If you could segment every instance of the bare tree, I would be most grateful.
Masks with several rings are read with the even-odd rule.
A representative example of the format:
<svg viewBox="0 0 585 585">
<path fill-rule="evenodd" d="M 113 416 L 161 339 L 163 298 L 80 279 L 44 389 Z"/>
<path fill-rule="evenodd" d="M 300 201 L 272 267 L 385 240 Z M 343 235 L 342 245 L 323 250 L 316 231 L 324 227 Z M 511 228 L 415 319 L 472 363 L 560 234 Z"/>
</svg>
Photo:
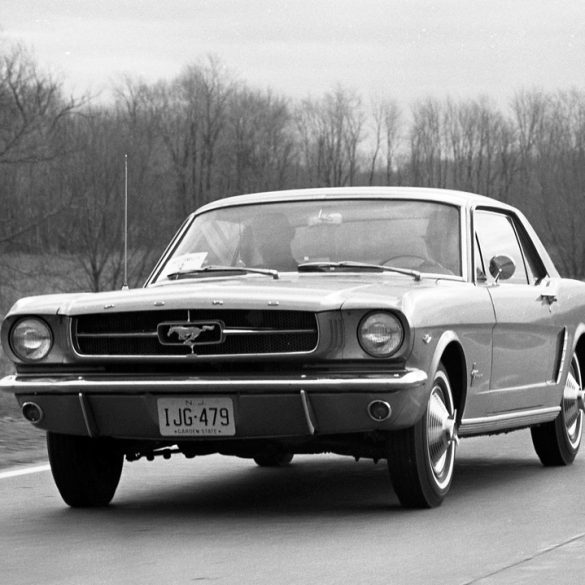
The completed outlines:
<svg viewBox="0 0 585 585">
<path fill-rule="evenodd" d="M 396 102 L 391 101 L 384 104 L 383 115 L 383 124 L 385 139 L 385 150 L 386 154 L 385 163 L 385 180 L 387 185 L 392 185 L 394 182 L 394 170 L 397 165 L 397 156 L 401 147 L 401 112 L 399 107 Z"/>
<path fill-rule="evenodd" d="M 131 244 L 146 249 L 159 250 L 179 221 L 184 220 L 184 212 L 177 216 L 174 204 L 170 204 L 176 197 L 172 176 L 172 170 L 161 133 L 163 109 L 160 104 L 161 84 L 150 85 L 127 78 L 117 89 L 116 115 L 120 123 L 118 140 L 128 157 L 128 164 Z M 151 221 L 153 216 L 157 218 L 156 222 Z"/>
<path fill-rule="evenodd" d="M 370 161 L 368 177 L 368 184 L 373 185 L 379 172 L 378 158 L 383 158 L 383 184 L 390 185 L 394 183 L 394 174 L 397 163 L 396 159 L 400 146 L 400 136 L 401 114 L 398 104 L 394 100 L 380 99 L 374 99 L 371 106 L 373 126 L 372 152 L 370 156 Z"/>
<path fill-rule="evenodd" d="M 413 105 L 412 116 L 413 120 L 410 132 L 410 171 L 414 184 L 427 187 L 439 187 L 443 188 L 447 186 L 447 175 L 448 163 L 446 153 L 446 145 L 444 129 L 444 109 L 439 101 L 431 98 Z"/>
<path fill-rule="evenodd" d="M 500 198 L 508 195 L 514 176 L 514 165 L 515 159 L 513 133 L 509 124 L 504 117 L 491 103 L 485 95 L 477 100 L 469 100 L 462 102 L 446 101 L 444 121 L 447 149 L 447 156 L 450 162 L 449 186 Z"/>
<path fill-rule="evenodd" d="M 290 111 L 286 101 L 268 92 L 255 91 L 243 86 L 233 93 L 229 106 L 229 124 L 222 150 L 226 153 L 226 173 L 233 177 L 226 188 L 228 192 L 234 191 L 240 193 L 258 190 L 281 189 L 286 187 L 289 170 L 293 166 L 294 140 Z"/>
<path fill-rule="evenodd" d="M 0 197 L 3 212 L 0 218 L 0 242 L 4 250 L 13 249 L 65 251 L 74 255 L 83 267 L 91 289 L 120 285 L 121 255 L 121 220 L 124 154 L 128 154 L 131 209 L 130 233 L 136 282 L 170 233 L 187 214 L 204 203 L 233 193 L 300 186 L 339 186 L 359 184 L 403 184 L 471 190 L 522 206 L 539 229 L 565 273 L 585 279 L 585 233 L 580 224 L 585 211 L 585 93 L 574 90 L 549 95 L 537 90 L 517 92 L 507 113 L 500 110 L 485 96 L 463 101 L 428 99 L 414 103 L 407 118 L 393 100 L 381 98 L 371 103 L 369 127 L 359 93 L 339 86 L 323 95 L 293 103 L 266 90 L 260 91 L 234 80 L 219 60 L 210 56 L 185 68 L 173 81 L 150 84 L 128 78 L 116 89 L 116 103 L 90 107 L 86 100 L 65 99 L 61 84 L 39 70 L 30 55 L 19 46 L 0 52 Z"/>
<path fill-rule="evenodd" d="M 369 158 L 370 161 L 368 177 L 368 185 L 374 185 L 378 164 L 378 159 L 382 146 L 382 138 L 384 118 L 384 102 L 379 99 L 373 99 L 371 103 L 371 109 L 373 125 L 372 126 L 373 131 L 372 150 L 371 154 Z"/>
<path fill-rule="evenodd" d="M 328 186 L 354 185 L 359 169 L 359 147 L 364 137 L 363 133 L 365 117 L 359 95 L 355 92 L 339 87 L 319 101 L 308 99 L 303 101 L 297 111 L 296 118 L 300 139 L 301 159 L 309 174 L 319 185 Z"/>
<path fill-rule="evenodd" d="M 188 66 L 178 78 L 168 86 L 160 85 L 156 94 L 160 116 L 159 130 L 174 173 L 179 214 L 183 215 L 189 211 L 205 203 L 218 197 L 220 193 L 216 181 L 221 174 L 217 164 L 219 144 L 226 127 L 228 102 L 234 88 L 234 83 L 220 62 L 216 58 L 209 56 L 205 62 Z"/>
<path fill-rule="evenodd" d="M 39 71 L 36 64 L 23 47 L 17 46 L 8 51 L 0 54 L 0 164 L 15 164 L 36 162 L 50 160 L 62 154 L 64 146 L 62 141 L 56 140 L 63 126 L 63 121 L 79 107 L 79 103 L 72 99 L 64 100 L 62 90 L 62 85 Z"/>
<path fill-rule="evenodd" d="M 67 133 L 68 123 L 72 115 L 78 111 L 81 103 L 72 99 L 64 100 L 61 84 L 38 70 L 36 63 L 24 48 L 18 45 L 8 49 L 0 44 L 0 197 L 2 201 L 3 217 L 0 223 L 0 243 L 8 244 L 27 241 L 21 236 L 27 235 L 30 243 L 40 243 L 39 239 L 50 218 L 59 212 L 68 203 L 50 192 L 47 179 L 54 161 L 68 153 Z"/>
<path fill-rule="evenodd" d="M 578 278 L 585 279 L 585 230 L 582 219 L 585 214 L 585 93 L 574 90 L 541 97 L 538 101 L 529 101 L 528 111 L 521 110 L 523 120 L 528 118 L 531 122 L 529 150 L 525 155 L 529 160 L 533 189 L 532 200 L 540 203 L 541 213 L 537 216 L 545 240 L 549 244 L 563 274 Z"/>
<path fill-rule="evenodd" d="M 72 203 L 64 219 L 63 229 L 59 234 L 61 249 L 72 251 L 87 277 L 87 285 L 94 291 L 112 287 L 116 281 L 121 284 L 123 211 L 124 175 L 123 157 L 124 149 L 119 132 L 120 120 L 115 112 L 99 109 L 87 109 L 83 117 L 79 118 L 70 134 L 70 138 L 76 147 L 76 154 L 68 159 L 68 164 L 62 166 L 65 187 L 71 194 Z"/>
</svg>

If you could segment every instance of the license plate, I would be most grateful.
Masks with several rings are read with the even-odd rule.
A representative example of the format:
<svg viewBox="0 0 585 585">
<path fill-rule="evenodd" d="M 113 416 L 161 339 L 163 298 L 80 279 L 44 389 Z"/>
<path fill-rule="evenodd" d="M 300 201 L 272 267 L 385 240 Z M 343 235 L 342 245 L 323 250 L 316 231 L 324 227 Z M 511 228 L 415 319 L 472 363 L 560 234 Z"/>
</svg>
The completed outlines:
<svg viewBox="0 0 585 585">
<path fill-rule="evenodd" d="M 232 399 L 224 397 L 209 397 L 197 398 L 161 398 L 157 401 L 160 432 L 162 436 L 186 437 L 197 436 L 224 436 L 235 435 L 235 423 Z"/>
</svg>

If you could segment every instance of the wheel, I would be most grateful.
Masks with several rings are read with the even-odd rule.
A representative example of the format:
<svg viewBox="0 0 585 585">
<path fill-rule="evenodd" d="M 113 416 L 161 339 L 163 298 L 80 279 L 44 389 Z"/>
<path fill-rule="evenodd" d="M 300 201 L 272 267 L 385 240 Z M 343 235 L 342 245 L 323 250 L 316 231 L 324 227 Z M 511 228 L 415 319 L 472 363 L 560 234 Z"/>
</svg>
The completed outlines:
<svg viewBox="0 0 585 585">
<path fill-rule="evenodd" d="M 108 505 L 113 497 L 120 479 L 123 463 L 123 454 L 116 447 L 114 442 L 103 439 L 96 439 L 80 436 L 65 435 L 49 432 L 47 436 L 47 445 L 50 465 L 54 480 L 64 501 L 71 507 L 98 507 Z"/>
<path fill-rule="evenodd" d="M 454 467 L 456 446 L 458 442 L 456 431 L 456 414 L 450 382 L 446 371 L 441 364 L 435 374 L 425 413 L 419 421 L 412 427 L 390 434 L 387 443 L 388 464 L 391 480 L 395 491 L 402 505 L 409 508 L 430 508 L 439 506 L 450 489 Z"/>
<path fill-rule="evenodd" d="M 292 460 L 294 455 L 292 453 L 284 452 L 273 452 L 269 453 L 264 453 L 256 455 L 253 459 L 258 466 L 263 467 L 280 467 L 288 465 Z"/>
<path fill-rule="evenodd" d="M 537 454 L 544 466 L 562 466 L 570 464 L 574 461 L 579 449 L 582 436 L 584 415 L 581 406 L 583 402 L 583 383 L 577 356 L 573 356 L 564 389 L 561 405 L 561 410 L 555 420 L 531 428 L 532 441 Z"/>
</svg>

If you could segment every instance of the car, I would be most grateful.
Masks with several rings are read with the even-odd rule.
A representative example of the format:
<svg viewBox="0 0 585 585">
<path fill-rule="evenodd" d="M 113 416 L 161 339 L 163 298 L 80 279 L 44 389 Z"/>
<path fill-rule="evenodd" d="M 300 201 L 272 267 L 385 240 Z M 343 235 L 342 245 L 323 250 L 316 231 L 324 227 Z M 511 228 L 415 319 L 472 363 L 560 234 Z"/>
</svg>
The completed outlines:
<svg viewBox="0 0 585 585">
<path fill-rule="evenodd" d="M 451 488 L 459 439 L 529 428 L 536 453 L 545 467 L 570 465 L 579 450 L 583 430 L 585 349 L 585 283 L 561 278 L 537 234 L 519 210 L 488 197 L 456 191 L 407 187 L 348 187 L 282 191 L 227 197 L 206 205 L 189 216 L 164 252 L 142 288 L 109 292 L 58 294 L 18 300 L 4 320 L 1 332 L 3 346 L 17 372 L 2 379 L 0 388 L 15 394 L 25 418 L 47 433 L 48 456 L 54 480 L 66 504 L 75 507 L 105 506 L 113 499 L 125 460 L 182 454 L 188 458 L 214 453 L 253 459 L 258 466 L 279 467 L 289 464 L 296 454 L 332 453 L 387 462 L 392 488 L 400 503 L 407 508 L 430 508 L 440 505 Z"/>
</svg>

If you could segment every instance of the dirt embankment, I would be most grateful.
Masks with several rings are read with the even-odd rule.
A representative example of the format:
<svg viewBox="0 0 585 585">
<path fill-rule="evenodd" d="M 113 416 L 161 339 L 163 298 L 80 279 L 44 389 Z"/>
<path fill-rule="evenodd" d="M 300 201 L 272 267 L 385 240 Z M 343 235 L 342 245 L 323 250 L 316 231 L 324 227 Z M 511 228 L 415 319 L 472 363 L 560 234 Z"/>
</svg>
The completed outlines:
<svg viewBox="0 0 585 585">
<path fill-rule="evenodd" d="M 12 395 L 0 392 L 0 470 L 19 465 L 46 461 L 45 436 L 44 432 L 36 428 L 21 415 L 19 406 Z"/>
<path fill-rule="evenodd" d="M 24 419 L 11 416 L 0 416 L 0 469 L 3 469 L 19 465 L 46 461 L 45 437 L 45 433 L 33 427 L 29 422 Z"/>
</svg>

